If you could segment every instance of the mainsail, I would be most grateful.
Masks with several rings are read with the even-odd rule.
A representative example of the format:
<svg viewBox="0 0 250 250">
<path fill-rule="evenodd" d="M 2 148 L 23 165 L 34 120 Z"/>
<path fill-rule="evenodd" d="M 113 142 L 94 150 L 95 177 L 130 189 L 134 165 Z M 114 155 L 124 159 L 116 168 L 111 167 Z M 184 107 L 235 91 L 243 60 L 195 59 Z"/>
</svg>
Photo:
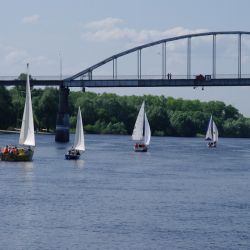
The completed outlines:
<svg viewBox="0 0 250 250">
<path fill-rule="evenodd" d="M 139 112 L 137 118 L 134 128 L 132 136 L 132 139 L 138 141 L 143 140 L 143 133 L 144 117 L 144 101 L 142 104 Z"/>
<path fill-rule="evenodd" d="M 211 115 L 208 127 L 206 134 L 206 135 L 205 139 L 208 140 L 212 140 L 213 137 L 212 132 L 212 126 L 213 120 L 212 119 L 212 115 Z"/>
<path fill-rule="evenodd" d="M 85 145 L 83 129 L 82 119 L 80 107 L 78 109 L 77 122 L 76 127 L 75 138 L 73 148 L 80 151 L 85 151 Z"/>
<path fill-rule="evenodd" d="M 19 144 L 29 146 L 35 146 L 34 126 L 33 117 L 32 105 L 31 96 L 30 86 L 29 75 L 29 66 L 27 63 L 27 71 L 26 90 L 26 95 L 25 104 L 22 122 L 21 130 L 19 140 Z"/>
</svg>

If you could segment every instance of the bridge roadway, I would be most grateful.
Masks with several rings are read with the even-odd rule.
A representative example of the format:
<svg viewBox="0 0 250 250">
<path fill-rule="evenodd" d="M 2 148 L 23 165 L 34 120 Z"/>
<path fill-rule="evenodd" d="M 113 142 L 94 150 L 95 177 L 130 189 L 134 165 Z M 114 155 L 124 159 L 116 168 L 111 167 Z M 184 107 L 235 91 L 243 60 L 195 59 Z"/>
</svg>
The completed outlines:
<svg viewBox="0 0 250 250">
<path fill-rule="evenodd" d="M 95 87 L 128 87 L 185 87 L 206 86 L 210 87 L 223 86 L 250 86 L 250 78 L 236 78 L 234 79 L 225 78 L 221 79 L 200 80 L 190 79 L 126 79 L 121 79 L 99 80 L 73 80 L 69 81 L 65 80 L 31 80 L 30 82 L 31 86 L 52 86 L 75 87 L 90 87 L 88 88 Z M 25 81 L 19 80 L 0 80 L 0 86 L 6 86 L 25 85 Z"/>
</svg>

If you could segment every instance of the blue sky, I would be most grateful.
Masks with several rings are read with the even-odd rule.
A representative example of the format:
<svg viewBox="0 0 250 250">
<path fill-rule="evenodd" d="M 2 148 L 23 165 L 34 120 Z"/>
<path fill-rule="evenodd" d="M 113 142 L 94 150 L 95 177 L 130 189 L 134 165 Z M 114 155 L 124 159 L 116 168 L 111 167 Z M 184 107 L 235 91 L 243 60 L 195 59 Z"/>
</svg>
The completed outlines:
<svg viewBox="0 0 250 250">
<path fill-rule="evenodd" d="M 212 0 L 208 1 L 200 0 L 128 0 L 124 1 L 116 0 L 77 0 L 73 1 L 57 0 L 52 1 L 44 0 L 22 1 L 10 0 L 1 2 L 0 29 L 0 75 L 18 75 L 25 70 L 25 62 L 30 61 L 30 70 L 32 75 L 59 75 L 59 52 L 63 56 L 63 75 L 70 75 L 78 72 L 107 57 L 138 45 L 163 38 L 205 31 L 224 31 L 237 30 L 250 31 L 249 25 L 250 21 L 249 13 L 250 2 L 246 0 L 231 1 L 227 0 Z M 205 88 L 205 90 L 188 88 L 113 89 L 105 89 L 103 90 L 120 94 L 152 94 L 203 100 L 220 100 L 237 107 L 244 114 L 250 117 L 249 101 L 250 87 L 232 88 Z M 217 72 L 222 74 L 237 73 L 237 39 L 233 37 L 220 37 L 217 44 Z M 192 43 L 192 74 L 201 73 L 211 73 L 211 39 L 198 39 Z M 173 74 L 186 74 L 186 42 L 171 43 L 167 49 L 167 70 Z M 161 47 L 153 47 L 143 53 L 143 74 L 161 74 Z M 136 74 L 136 66 L 135 55 L 131 55 L 118 62 L 118 74 Z M 250 38 L 244 36 L 242 46 L 242 74 L 250 74 Z M 110 74 L 110 64 L 98 70 L 98 74 Z"/>
</svg>

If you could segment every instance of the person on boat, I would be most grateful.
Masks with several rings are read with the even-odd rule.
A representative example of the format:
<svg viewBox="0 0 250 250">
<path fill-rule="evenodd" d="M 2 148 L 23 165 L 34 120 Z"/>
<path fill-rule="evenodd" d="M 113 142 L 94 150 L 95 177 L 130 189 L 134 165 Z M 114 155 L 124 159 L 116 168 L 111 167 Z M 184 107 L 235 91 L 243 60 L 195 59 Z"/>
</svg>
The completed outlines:
<svg viewBox="0 0 250 250">
<path fill-rule="evenodd" d="M 76 154 L 77 156 L 77 149 L 76 151 L 73 147 L 68 151 L 69 155 L 75 156 Z M 79 152 L 79 154 L 80 154 L 80 153 Z"/>
<path fill-rule="evenodd" d="M 9 147 L 9 154 L 12 155 L 13 153 L 13 147 Z"/>
<path fill-rule="evenodd" d="M 9 149 L 7 144 L 5 148 L 4 147 L 4 152 L 2 153 L 7 154 L 9 153 Z"/>
<path fill-rule="evenodd" d="M 14 155 L 17 155 L 18 151 L 17 152 L 17 147 L 15 147 L 17 146 L 13 147 L 12 151 Z"/>
</svg>

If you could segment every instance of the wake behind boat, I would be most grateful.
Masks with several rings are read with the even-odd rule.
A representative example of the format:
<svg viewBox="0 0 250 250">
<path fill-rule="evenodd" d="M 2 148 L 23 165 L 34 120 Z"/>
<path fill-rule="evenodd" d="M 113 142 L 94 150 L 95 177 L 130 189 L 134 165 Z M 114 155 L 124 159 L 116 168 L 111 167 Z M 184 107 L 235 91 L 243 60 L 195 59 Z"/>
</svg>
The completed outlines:
<svg viewBox="0 0 250 250">
<path fill-rule="evenodd" d="M 214 121 L 213 122 L 212 114 L 209 121 L 209 123 L 205 139 L 209 141 L 207 145 L 208 145 L 209 148 L 213 148 L 217 146 L 218 139 L 218 135 L 219 136 L 217 127 Z"/>
<path fill-rule="evenodd" d="M 145 103 L 143 102 L 142 104 L 139 112 L 137 118 L 134 128 L 132 136 L 132 140 L 136 141 L 136 143 L 134 146 L 134 151 L 137 152 L 147 152 L 151 137 L 151 132 L 150 127 L 145 110 Z"/>
<path fill-rule="evenodd" d="M 0 159 L 3 161 L 32 161 L 33 156 L 34 152 L 35 143 L 34 128 L 33 115 L 32 106 L 31 95 L 29 77 L 29 66 L 27 63 L 27 70 L 26 91 L 26 95 L 24 111 L 23 115 L 21 128 L 19 140 L 19 146 L 10 146 L 6 145 L 5 147 L 1 148 Z"/>
<path fill-rule="evenodd" d="M 85 144 L 83 127 L 82 120 L 81 111 L 79 106 L 78 111 L 77 120 L 75 136 L 74 144 L 70 150 L 65 155 L 65 159 L 70 160 L 77 160 L 80 158 L 81 152 L 84 152 L 85 150 Z"/>
</svg>

